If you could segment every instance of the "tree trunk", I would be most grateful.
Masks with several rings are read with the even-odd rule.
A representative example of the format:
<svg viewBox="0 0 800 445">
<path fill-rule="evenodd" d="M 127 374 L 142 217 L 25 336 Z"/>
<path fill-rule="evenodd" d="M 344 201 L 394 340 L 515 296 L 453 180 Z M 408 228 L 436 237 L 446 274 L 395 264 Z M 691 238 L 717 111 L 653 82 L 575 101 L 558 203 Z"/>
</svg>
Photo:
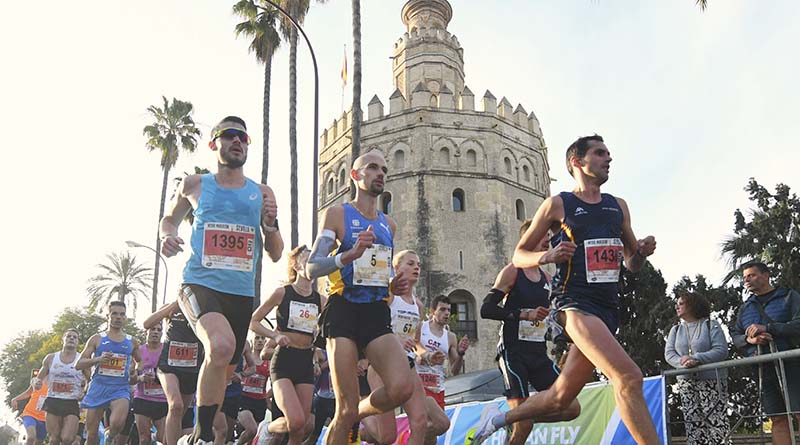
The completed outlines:
<svg viewBox="0 0 800 445">
<path fill-rule="evenodd" d="M 159 210 L 159 216 L 157 226 L 157 231 L 155 253 L 155 261 L 152 290 L 151 307 L 152 312 L 157 311 L 158 281 L 160 266 L 160 259 L 159 255 L 161 242 L 160 235 L 160 222 L 164 215 L 167 187 L 170 168 L 165 167 L 163 171 L 163 176 L 161 196 Z"/>
<path fill-rule="evenodd" d="M 291 249 L 295 248 L 298 244 L 299 240 L 298 229 L 298 165 L 297 142 L 296 116 L 297 90 L 297 31 L 293 26 L 290 36 L 289 87 L 289 134 L 290 156 L 290 183 L 291 205 Z"/>
<path fill-rule="evenodd" d="M 352 0 L 352 21 L 353 43 L 353 83 L 352 106 L 353 116 L 351 126 L 352 145 L 351 164 L 361 153 L 360 135 L 361 131 L 362 111 L 360 106 L 361 100 L 361 82 L 362 78 L 361 67 L 361 29 L 360 6 L 360 0 Z M 355 184 L 351 183 L 351 197 L 355 198 Z"/>
<path fill-rule="evenodd" d="M 262 161 L 261 184 L 267 184 L 269 161 L 269 143 L 270 123 L 269 125 L 270 109 L 271 65 L 271 57 L 265 60 L 263 102 L 263 146 L 262 150 L 263 154 Z M 264 251 L 262 248 L 256 265 L 254 309 L 260 305 L 262 274 Z M 259 230 L 258 236 L 261 238 L 262 235 Z M 264 241 L 262 238 L 262 246 Z"/>
</svg>

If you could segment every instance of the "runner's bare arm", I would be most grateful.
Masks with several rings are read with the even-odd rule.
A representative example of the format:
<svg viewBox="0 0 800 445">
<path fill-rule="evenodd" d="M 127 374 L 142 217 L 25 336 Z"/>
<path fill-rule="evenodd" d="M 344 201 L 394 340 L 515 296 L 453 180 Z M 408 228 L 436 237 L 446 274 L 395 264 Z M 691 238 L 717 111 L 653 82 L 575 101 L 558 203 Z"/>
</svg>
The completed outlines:
<svg viewBox="0 0 800 445">
<path fill-rule="evenodd" d="M 182 181 L 177 190 L 173 199 L 168 206 L 164 216 L 160 222 L 159 231 L 162 242 L 162 253 L 168 257 L 174 256 L 183 249 L 179 246 L 185 243 L 178 235 L 178 228 L 181 222 L 192 209 L 192 205 L 189 196 L 193 193 L 197 194 L 201 186 L 201 175 L 189 175 Z"/>
<path fill-rule="evenodd" d="M 252 351 L 252 344 L 248 341 L 243 351 L 243 354 L 245 362 L 245 368 L 242 374 L 247 376 L 251 375 L 255 373 L 255 364 L 256 360 Z M 250 372 L 247 374 L 243 373 L 246 371 Z"/>
<path fill-rule="evenodd" d="M 270 339 L 265 343 L 265 345 L 261 352 L 261 360 L 271 360 L 275 350 L 276 344 L 274 340 Z"/>
<path fill-rule="evenodd" d="M 172 315 L 174 311 L 176 311 L 178 307 L 177 300 L 170 303 L 165 305 L 164 305 L 155 312 L 151 314 L 148 318 L 144 320 L 143 325 L 144 329 L 147 330 L 159 324 L 164 319 Z"/>
<path fill-rule="evenodd" d="M 340 205 L 336 205 L 325 210 L 321 218 L 321 231 L 314 243 L 308 261 L 307 269 L 308 277 L 312 279 L 327 275 L 344 266 L 344 264 L 341 260 L 343 253 L 333 257 L 328 255 L 335 249 L 337 240 L 341 240 L 344 235 L 344 208 Z"/>
<path fill-rule="evenodd" d="M 49 353 L 43 360 L 42 365 L 37 375 L 34 379 L 34 383 L 33 386 L 38 390 L 43 382 L 47 376 L 55 353 Z"/>
<path fill-rule="evenodd" d="M 252 314 L 250 322 L 249 329 L 258 335 L 264 336 L 268 338 L 273 339 L 277 336 L 277 332 L 264 326 L 261 321 L 269 315 L 275 307 L 281 304 L 285 294 L 285 290 L 284 287 L 279 287 L 271 294 L 269 298 L 262 303 Z"/>
<path fill-rule="evenodd" d="M 462 346 L 461 345 L 456 334 L 451 331 L 448 334 L 449 347 L 448 350 L 448 356 L 450 367 L 451 375 L 457 375 L 461 373 L 463 361 L 463 356 L 458 349 Z M 465 348 L 463 352 L 467 350 Z"/>
<path fill-rule="evenodd" d="M 564 217 L 563 200 L 558 195 L 546 199 L 538 209 L 529 228 L 522 236 L 513 255 L 512 262 L 515 267 L 523 269 L 549 263 L 560 263 L 571 257 L 575 247 L 573 243 L 563 241 L 556 248 L 543 252 L 535 250 L 550 229 L 557 232 Z"/>
<path fill-rule="evenodd" d="M 262 194 L 262 211 L 261 228 L 264 239 L 264 248 L 270 258 L 273 262 L 277 262 L 280 258 L 284 247 L 284 243 L 281 234 L 277 225 L 277 208 L 276 199 L 273 191 L 268 185 L 259 184 Z"/>
<path fill-rule="evenodd" d="M 142 361 L 141 346 L 141 345 L 138 339 L 134 338 L 132 338 L 132 340 L 133 350 L 131 355 L 134 361 L 139 365 L 136 366 L 141 366 Z"/>
<path fill-rule="evenodd" d="M 656 247 L 656 243 L 654 237 L 650 236 L 638 241 L 632 230 L 630 214 L 627 204 L 622 198 L 616 198 L 623 214 L 622 229 L 622 238 L 624 249 L 625 264 L 628 269 L 633 272 L 638 272 L 644 266 L 647 257 L 653 254 Z"/>
<path fill-rule="evenodd" d="M 86 346 L 82 352 L 78 361 L 75 366 L 75 370 L 87 370 L 96 364 L 102 361 L 102 356 L 92 358 L 92 356 L 95 352 L 100 340 L 100 335 L 94 334 L 87 342 Z"/>
</svg>

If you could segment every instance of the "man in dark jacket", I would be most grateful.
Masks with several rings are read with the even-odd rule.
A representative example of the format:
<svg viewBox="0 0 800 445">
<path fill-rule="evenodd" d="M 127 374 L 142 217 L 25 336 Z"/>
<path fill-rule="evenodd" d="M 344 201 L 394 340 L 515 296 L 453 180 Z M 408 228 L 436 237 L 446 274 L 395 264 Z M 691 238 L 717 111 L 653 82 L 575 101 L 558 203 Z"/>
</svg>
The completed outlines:
<svg viewBox="0 0 800 445">
<path fill-rule="evenodd" d="M 781 287 L 775 288 L 770 283 L 770 271 L 764 263 L 753 262 L 746 265 L 743 271 L 744 286 L 752 294 L 741 307 L 735 324 L 731 330 L 733 344 L 746 355 L 750 356 L 800 348 L 800 294 L 794 290 Z M 783 360 L 787 381 L 781 382 L 776 375 L 777 361 L 774 366 L 768 363 L 760 364 L 762 408 L 772 421 L 772 444 L 779 445 L 791 443 L 789 422 L 792 417 L 781 413 L 792 412 L 800 423 L 800 359 Z M 789 400 L 785 399 L 787 393 Z"/>
</svg>

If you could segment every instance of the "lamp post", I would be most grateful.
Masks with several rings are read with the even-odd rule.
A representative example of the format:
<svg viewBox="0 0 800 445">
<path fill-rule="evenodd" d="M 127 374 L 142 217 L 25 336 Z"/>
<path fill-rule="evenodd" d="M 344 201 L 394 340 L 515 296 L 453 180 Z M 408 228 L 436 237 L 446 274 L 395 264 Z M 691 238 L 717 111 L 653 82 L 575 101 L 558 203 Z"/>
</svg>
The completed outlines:
<svg viewBox="0 0 800 445">
<path fill-rule="evenodd" d="M 168 279 L 168 270 L 167 263 L 165 259 L 161 254 L 151 247 L 137 242 L 128 240 L 124 242 L 128 247 L 135 248 L 144 248 L 153 251 L 160 259 L 163 262 L 165 274 L 164 275 L 164 286 L 162 304 L 165 304 L 166 298 L 167 287 Z M 157 302 L 155 297 L 152 302 L 152 312 L 155 312 L 157 308 Z M 154 287 L 158 284 L 154 282 Z"/>
<path fill-rule="evenodd" d="M 318 190 L 319 186 L 318 181 L 318 148 L 319 136 L 318 132 L 319 114 L 319 85 L 318 68 L 315 53 L 308 37 L 303 29 L 295 19 L 283 8 L 271 0 L 262 0 L 268 3 L 283 16 L 287 18 L 300 33 L 304 39 L 310 52 L 314 71 L 314 109 L 313 140 L 313 184 L 312 193 L 313 197 L 312 206 L 312 232 L 311 239 L 313 245 L 318 229 Z M 269 10 L 253 2 L 255 7 L 269 13 Z"/>
</svg>

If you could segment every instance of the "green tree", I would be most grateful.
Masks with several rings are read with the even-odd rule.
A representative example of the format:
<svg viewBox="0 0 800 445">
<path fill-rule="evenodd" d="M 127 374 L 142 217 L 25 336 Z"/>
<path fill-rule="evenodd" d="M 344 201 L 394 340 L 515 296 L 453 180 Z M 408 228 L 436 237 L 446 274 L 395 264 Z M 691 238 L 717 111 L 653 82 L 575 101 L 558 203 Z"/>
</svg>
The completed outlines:
<svg viewBox="0 0 800 445">
<path fill-rule="evenodd" d="M 249 47 L 250 52 L 254 53 L 258 61 L 264 64 L 263 111 L 262 121 L 263 125 L 262 165 L 261 178 L 261 184 L 267 184 L 268 177 L 269 155 L 271 71 L 273 57 L 281 42 L 281 37 L 276 28 L 278 22 L 279 14 L 272 6 L 264 1 L 257 5 L 254 0 L 241 0 L 233 6 L 233 12 L 245 20 L 236 25 L 235 30 L 237 37 L 243 36 L 251 40 Z M 255 287 L 256 294 L 254 304 L 259 305 L 260 301 L 262 274 L 263 254 L 258 257 L 256 266 Z M 261 237 L 260 231 L 257 236 Z"/>
<path fill-rule="evenodd" d="M 745 189 L 749 194 L 749 198 L 756 206 L 749 211 L 749 221 L 739 208 L 734 213 L 734 234 L 723 241 L 721 248 L 723 257 L 727 260 L 730 271 L 724 279 L 725 284 L 736 278 L 740 278 L 742 265 L 753 260 L 762 261 L 770 267 L 773 281 L 778 285 L 800 289 L 800 236 L 798 224 L 800 220 L 800 199 L 784 184 L 777 184 L 773 194 L 751 177 Z"/>
<path fill-rule="evenodd" d="M 138 263 L 135 256 L 129 252 L 122 253 L 112 253 L 106 256 L 110 264 L 98 264 L 101 273 L 91 278 L 87 289 L 90 299 L 89 307 L 94 310 L 107 304 L 112 298 L 123 302 L 136 312 L 139 298 L 148 299 L 147 292 L 150 288 L 152 278 L 151 269 Z"/>
<path fill-rule="evenodd" d="M 351 159 L 354 161 L 361 153 L 361 124 L 362 120 L 361 97 L 362 70 L 361 49 L 361 25 L 360 0 L 351 0 L 352 18 L 353 48 L 353 89 L 352 100 L 353 120 L 351 125 L 352 147 Z M 355 196 L 355 184 L 351 184 L 350 194 L 353 199 Z"/>
<path fill-rule="evenodd" d="M 175 165 L 181 149 L 189 153 L 195 152 L 197 145 L 197 140 L 201 135 L 200 130 L 196 127 L 192 117 L 193 111 L 193 104 L 173 98 L 171 103 L 162 95 L 163 103 L 162 107 L 151 105 L 146 110 L 154 120 L 151 124 L 144 127 L 143 132 L 147 139 L 146 146 L 149 151 L 158 151 L 161 155 L 160 163 L 163 173 L 162 187 L 158 223 L 159 225 L 164 213 L 167 185 L 170 170 Z M 152 312 L 156 310 L 158 290 L 159 258 L 156 253 L 152 290 Z M 156 249 L 159 253 L 161 240 L 157 225 Z"/>
<path fill-rule="evenodd" d="M 38 363 L 32 359 L 33 354 L 37 351 L 48 336 L 46 332 L 39 330 L 34 330 L 21 333 L 7 343 L 0 354 L 0 376 L 4 381 L 7 394 L 5 400 L 6 405 L 10 407 L 10 402 L 13 397 L 27 389 L 30 383 L 31 371 L 40 367 L 40 362 Z"/>
</svg>

